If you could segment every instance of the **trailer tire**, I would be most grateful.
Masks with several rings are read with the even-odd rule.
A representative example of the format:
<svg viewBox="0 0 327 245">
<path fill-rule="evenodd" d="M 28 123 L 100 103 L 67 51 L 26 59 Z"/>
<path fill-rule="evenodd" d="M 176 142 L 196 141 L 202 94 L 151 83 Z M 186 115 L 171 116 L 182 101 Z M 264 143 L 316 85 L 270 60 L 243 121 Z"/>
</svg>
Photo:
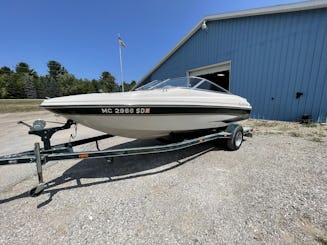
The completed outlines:
<svg viewBox="0 0 327 245">
<path fill-rule="evenodd" d="M 241 125 L 233 125 L 233 127 L 234 128 L 230 129 L 231 133 L 231 135 L 229 139 L 227 139 L 226 146 L 228 150 L 233 151 L 238 150 L 240 147 L 243 141 L 243 129 Z"/>
</svg>

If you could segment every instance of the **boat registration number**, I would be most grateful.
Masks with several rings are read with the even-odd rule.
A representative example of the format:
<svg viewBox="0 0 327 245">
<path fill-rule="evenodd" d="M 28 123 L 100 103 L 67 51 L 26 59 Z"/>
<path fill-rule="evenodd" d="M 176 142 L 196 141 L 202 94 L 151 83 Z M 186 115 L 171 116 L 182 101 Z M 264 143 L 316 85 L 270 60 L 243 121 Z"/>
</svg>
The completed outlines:
<svg viewBox="0 0 327 245">
<path fill-rule="evenodd" d="M 151 110 L 149 109 L 151 108 L 139 107 L 107 107 L 105 108 L 101 108 L 101 112 L 104 114 L 149 114 Z"/>
</svg>

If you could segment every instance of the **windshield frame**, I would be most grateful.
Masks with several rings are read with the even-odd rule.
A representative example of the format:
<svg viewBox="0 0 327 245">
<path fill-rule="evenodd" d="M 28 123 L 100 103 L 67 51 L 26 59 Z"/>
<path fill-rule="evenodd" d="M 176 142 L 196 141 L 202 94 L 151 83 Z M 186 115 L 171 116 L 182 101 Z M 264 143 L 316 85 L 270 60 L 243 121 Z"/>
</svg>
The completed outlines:
<svg viewBox="0 0 327 245">
<path fill-rule="evenodd" d="M 230 92 L 222 87 L 207 79 L 200 77 L 192 76 L 189 76 L 185 77 L 179 77 L 170 79 L 166 79 L 158 83 L 156 82 L 161 80 L 154 80 L 151 82 L 144 85 L 137 89 L 137 91 L 142 90 L 150 90 L 161 89 L 180 88 L 205 91 L 211 92 L 222 93 L 226 93 L 230 94 Z M 170 81 L 178 80 L 181 79 L 197 79 L 199 80 L 196 84 L 191 87 L 183 86 L 174 86 L 167 84 L 167 86 L 162 86 L 166 83 Z M 204 83 L 206 82 L 209 83 L 213 86 L 219 89 L 217 90 L 204 89 L 198 88 Z M 151 83 L 154 83 L 154 85 L 149 87 L 145 89 L 141 89 L 143 88 L 147 85 L 153 84 Z"/>
<path fill-rule="evenodd" d="M 203 78 L 190 76 L 191 77 L 179 77 L 168 79 L 165 80 L 160 83 L 159 83 L 154 86 L 150 88 L 152 89 L 169 88 L 179 88 L 192 89 L 198 84 L 201 82 L 202 82 Z M 186 80 L 193 79 L 199 79 L 199 80 L 196 84 L 192 86 L 179 86 L 171 85 L 167 84 L 167 86 L 162 86 L 162 85 L 171 81 L 177 81 L 182 79 Z M 189 85 L 190 81 L 184 81 L 188 83 Z M 184 84 L 186 85 L 186 83 Z"/>
<path fill-rule="evenodd" d="M 153 86 L 154 87 L 156 85 L 161 83 L 163 81 L 158 80 L 154 80 L 150 82 L 141 86 L 142 87 L 137 88 L 136 91 L 143 90 L 151 90 Z M 148 85 L 153 85 L 151 86 Z"/>
<path fill-rule="evenodd" d="M 205 91 L 213 92 L 222 93 L 226 93 L 230 94 L 230 91 L 229 91 L 218 85 L 212 82 L 211 81 L 204 78 L 202 78 L 204 79 L 193 87 L 191 88 L 194 89 Z M 197 88 L 200 86 L 204 83 L 207 82 L 214 86 L 215 87 L 221 90 L 223 91 L 218 91 L 205 89 Z"/>
</svg>

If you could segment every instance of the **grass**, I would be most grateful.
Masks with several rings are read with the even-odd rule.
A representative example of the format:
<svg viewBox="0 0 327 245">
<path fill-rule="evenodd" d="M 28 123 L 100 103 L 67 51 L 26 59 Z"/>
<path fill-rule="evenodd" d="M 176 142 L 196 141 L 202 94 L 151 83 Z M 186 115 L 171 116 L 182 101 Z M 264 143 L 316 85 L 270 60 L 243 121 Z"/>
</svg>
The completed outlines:
<svg viewBox="0 0 327 245">
<path fill-rule="evenodd" d="M 38 111 L 42 110 L 39 106 L 43 100 L 41 99 L 1 99 L 0 102 L 0 113 L 6 113 L 23 112 Z"/>
<path fill-rule="evenodd" d="M 310 123 L 306 124 L 302 124 L 303 127 L 316 127 L 319 125 L 316 123 Z"/>
<path fill-rule="evenodd" d="M 256 126 L 269 127 L 274 127 L 278 126 L 278 122 L 272 121 L 265 121 L 263 120 L 259 121 L 259 120 L 256 122 Z"/>
<path fill-rule="evenodd" d="M 291 131 L 290 133 L 289 131 L 289 135 L 293 137 L 303 137 L 304 135 L 300 133 L 295 131 Z"/>
<path fill-rule="evenodd" d="M 325 124 L 314 123 L 308 124 L 302 124 L 295 122 L 285 122 L 277 121 L 259 120 L 251 119 L 246 121 L 245 121 L 243 126 L 249 126 L 255 129 L 254 130 L 255 134 L 268 135 L 282 135 L 300 138 L 315 142 L 323 142 L 327 141 L 327 133 L 326 135 L 327 125 Z"/>
</svg>

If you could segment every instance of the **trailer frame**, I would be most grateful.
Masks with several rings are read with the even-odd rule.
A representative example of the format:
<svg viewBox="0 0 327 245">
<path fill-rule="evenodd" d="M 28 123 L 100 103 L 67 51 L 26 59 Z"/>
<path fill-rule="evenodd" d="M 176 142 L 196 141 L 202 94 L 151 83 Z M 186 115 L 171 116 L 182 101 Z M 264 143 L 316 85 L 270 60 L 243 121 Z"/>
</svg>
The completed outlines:
<svg viewBox="0 0 327 245">
<path fill-rule="evenodd" d="M 238 124 L 229 124 L 226 128 L 220 129 L 215 129 L 209 134 L 203 135 L 199 137 L 188 139 L 178 142 L 152 146 L 141 147 L 104 150 L 100 150 L 98 146 L 98 141 L 115 136 L 107 134 L 66 143 L 52 146 L 50 140 L 51 138 L 56 132 L 67 129 L 76 124 L 73 120 L 68 120 L 63 126 L 59 127 L 44 128 L 37 126 L 31 126 L 23 122 L 18 122 L 29 127 L 29 134 L 33 134 L 39 136 L 43 142 L 44 147 L 42 149 L 39 142 L 34 143 L 34 150 L 0 156 L 0 165 L 20 164 L 29 163 L 35 163 L 38 177 L 38 184 L 29 191 L 30 195 L 34 197 L 40 195 L 46 187 L 43 177 L 43 170 L 42 166 L 51 161 L 57 161 L 73 159 L 106 158 L 109 162 L 115 158 L 120 157 L 140 155 L 161 153 L 175 151 L 191 147 L 200 144 L 220 139 L 226 139 L 226 148 L 233 151 L 239 149 L 243 140 L 243 136 L 252 137 L 253 129 L 248 127 L 243 127 Z M 90 151 L 74 152 L 73 147 L 95 141 L 98 151 Z M 36 124 L 40 124 L 40 120 L 38 120 Z"/>
</svg>

